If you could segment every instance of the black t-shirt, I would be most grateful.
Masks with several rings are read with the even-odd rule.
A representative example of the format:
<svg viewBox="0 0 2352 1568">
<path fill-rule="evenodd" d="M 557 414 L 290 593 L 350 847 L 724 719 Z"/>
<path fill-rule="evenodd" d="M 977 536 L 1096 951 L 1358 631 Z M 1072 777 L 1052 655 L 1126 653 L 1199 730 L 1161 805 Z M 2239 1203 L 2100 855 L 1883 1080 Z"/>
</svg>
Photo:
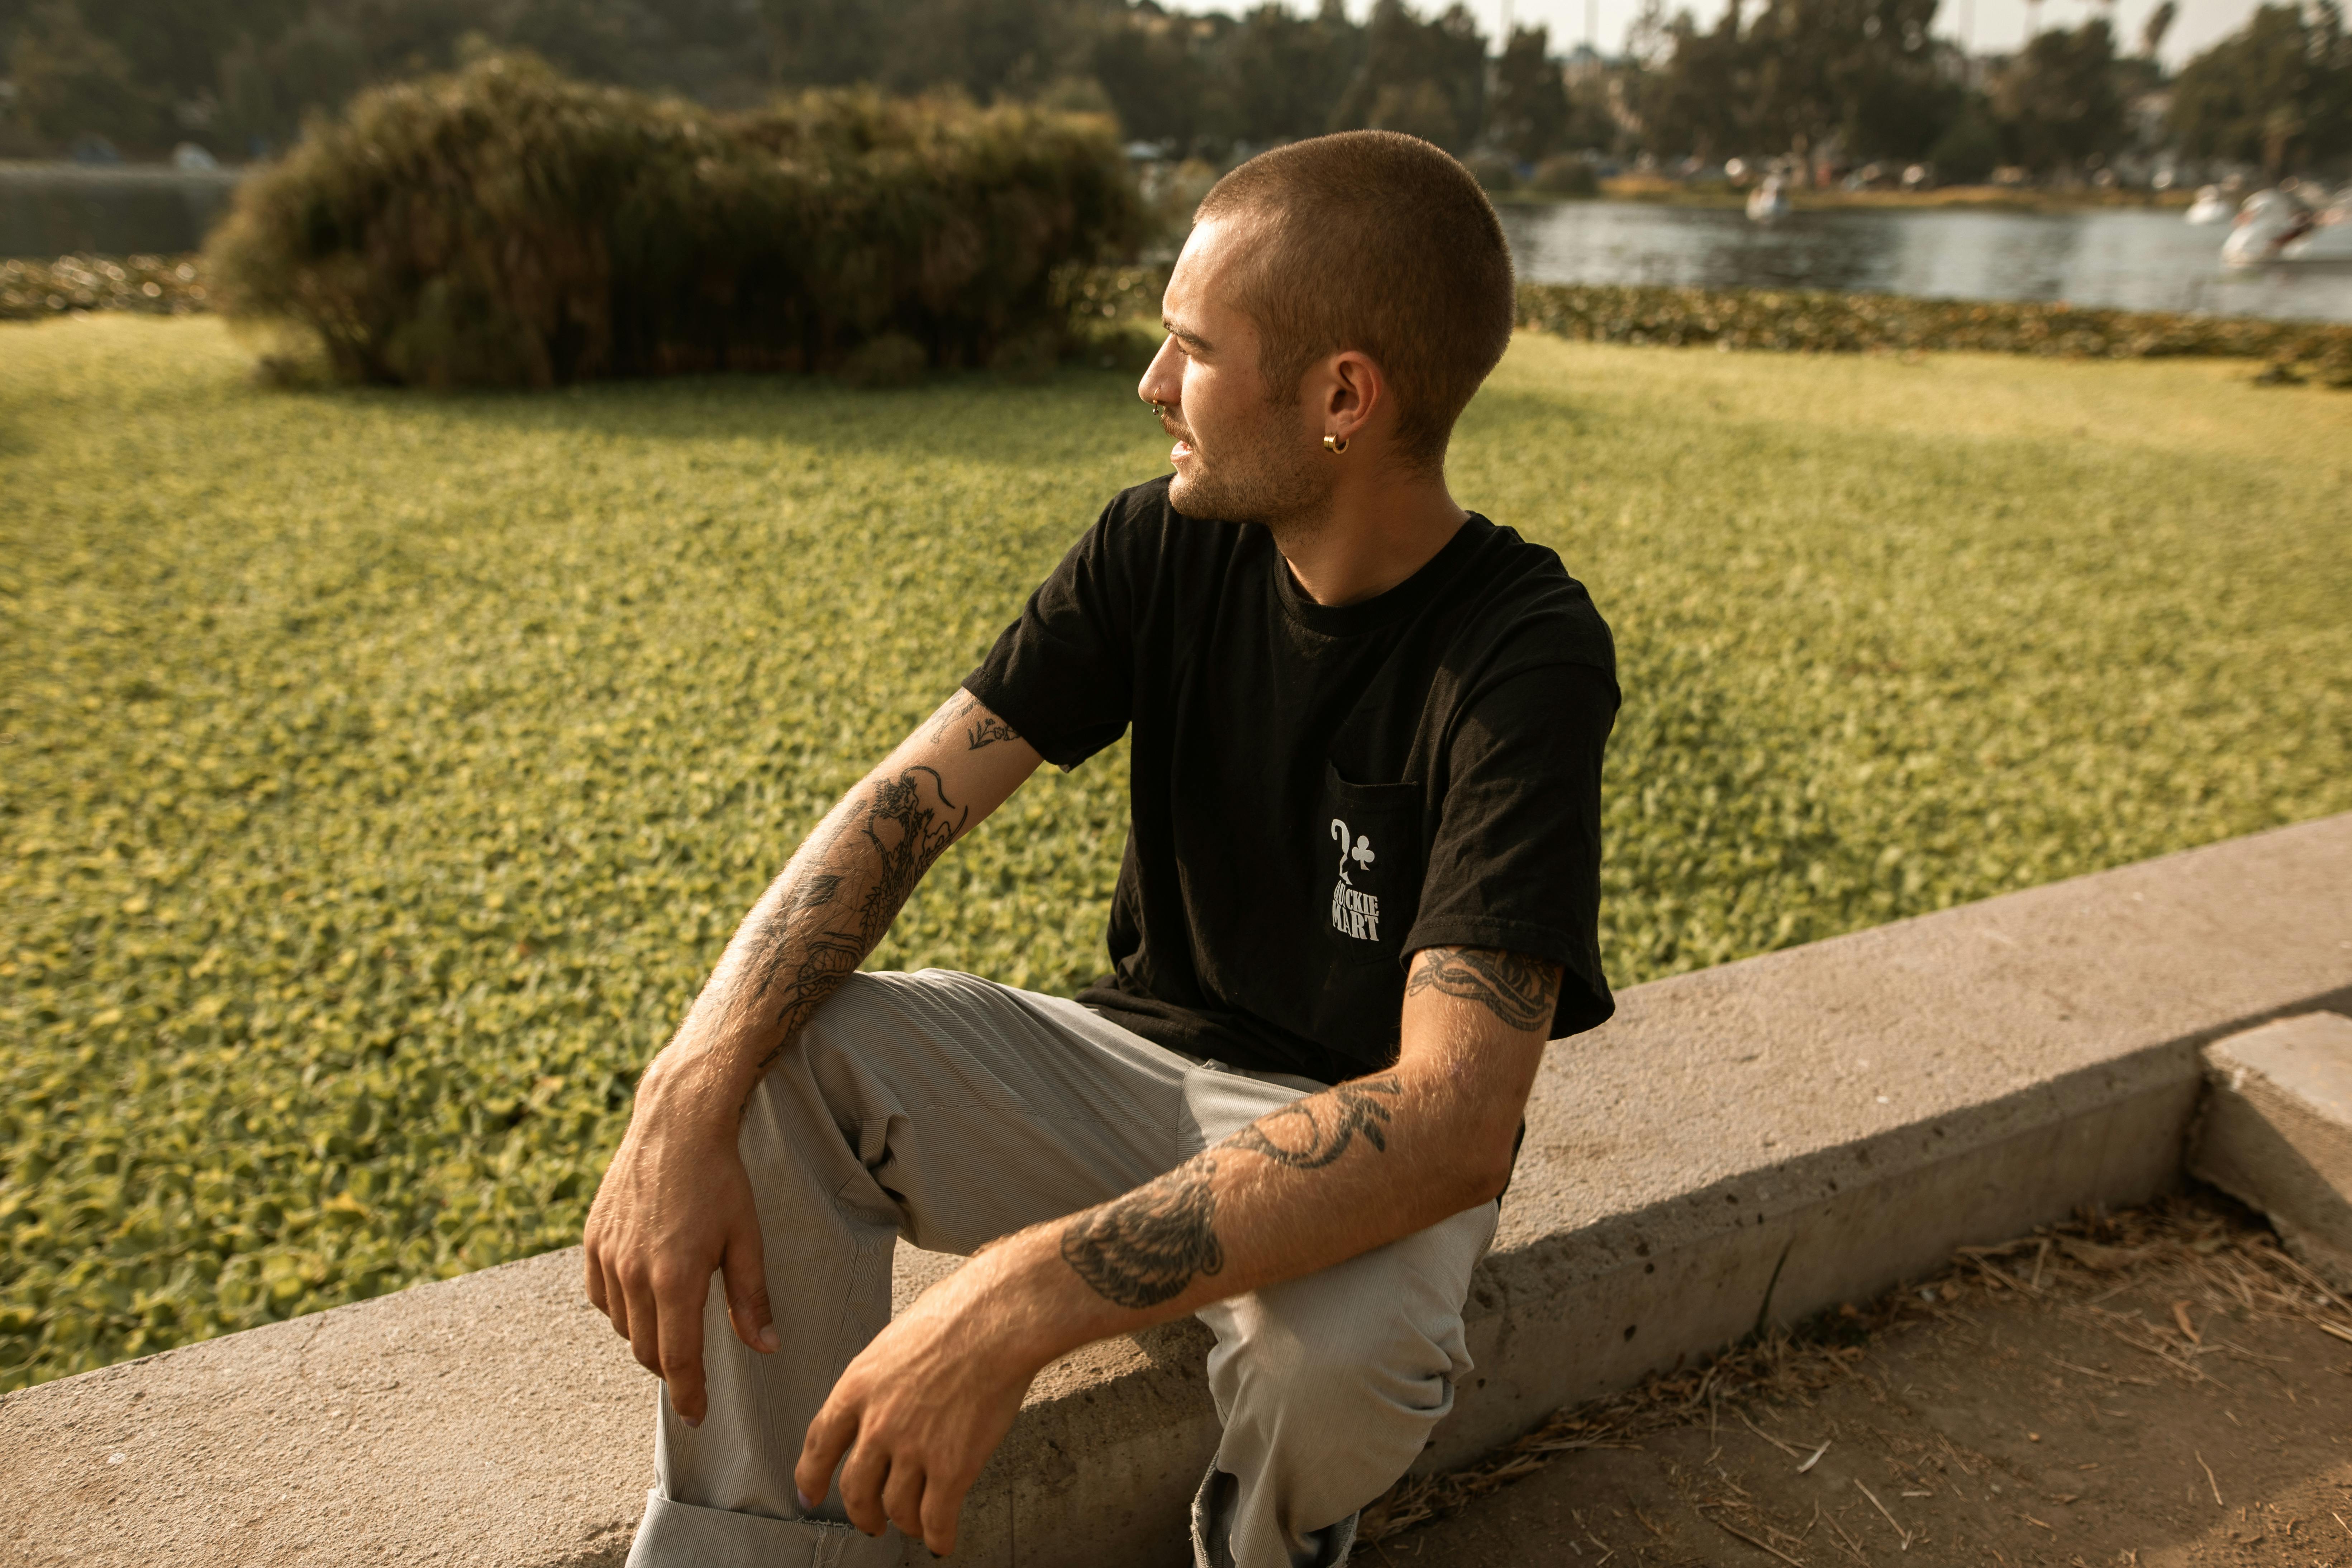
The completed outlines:
<svg viewBox="0 0 2352 1568">
<path fill-rule="evenodd" d="M 1498 948 L 1564 966 L 1553 1035 L 1592 1028 L 1614 1010 L 1597 946 L 1601 754 L 1618 704 L 1612 640 L 1601 616 L 1554 553 L 1474 514 L 1438 553 L 1402 584 L 1343 607 L 1318 605 L 1299 585 L 1265 528 L 1192 519 L 1172 510 L 1164 478 L 1118 496 L 1035 593 L 964 685 L 1049 761 L 1070 769 L 1132 728 L 1131 826 L 1109 918 L 1110 973 L 1077 998 L 1129 1029 L 1186 1053 L 1333 1083 L 1393 1064 L 1409 955 L 1435 944 Z"/>
</svg>

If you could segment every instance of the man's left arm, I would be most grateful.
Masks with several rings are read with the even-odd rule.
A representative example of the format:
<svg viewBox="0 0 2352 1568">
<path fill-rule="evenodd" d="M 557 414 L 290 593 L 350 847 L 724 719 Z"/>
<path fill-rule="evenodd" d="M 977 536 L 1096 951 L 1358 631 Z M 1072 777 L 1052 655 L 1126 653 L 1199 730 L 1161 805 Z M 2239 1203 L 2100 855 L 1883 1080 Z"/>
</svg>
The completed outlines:
<svg viewBox="0 0 2352 1568">
<path fill-rule="evenodd" d="M 1335 1265 L 1496 1197 L 1508 1179 L 1517 1132 L 1562 983 L 1559 966 L 1479 947 L 1433 947 L 1414 954 L 1406 990 L 1397 1065 L 1293 1101 L 1130 1194 L 997 1242 L 897 1319 L 848 1367 L 810 1427 L 795 1481 L 812 1500 L 827 1491 L 838 1464 L 843 1501 L 854 1524 L 877 1535 L 887 1519 L 941 1554 L 953 1549 L 960 1504 L 1043 1366 L 1085 1343 L 1193 1312 L 1205 1304 Z"/>
</svg>

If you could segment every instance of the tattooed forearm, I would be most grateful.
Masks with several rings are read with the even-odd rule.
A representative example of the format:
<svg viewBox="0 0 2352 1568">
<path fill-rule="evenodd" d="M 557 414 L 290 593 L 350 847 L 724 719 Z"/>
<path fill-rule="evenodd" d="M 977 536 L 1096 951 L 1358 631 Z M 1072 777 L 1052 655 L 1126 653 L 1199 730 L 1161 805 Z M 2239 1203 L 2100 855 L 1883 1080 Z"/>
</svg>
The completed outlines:
<svg viewBox="0 0 2352 1568">
<path fill-rule="evenodd" d="M 869 887 L 859 910 L 866 949 L 877 942 L 925 871 L 952 843 L 969 819 L 969 808 L 958 808 L 946 796 L 940 774 L 928 766 L 916 766 L 877 785 L 863 826 L 865 837 L 880 860 L 880 873 Z"/>
<path fill-rule="evenodd" d="M 1016 731 L 1005 721 L 992 714 L 984 714 L 980 720 L 969 727 L 966 732 L 969 750 L 976 751 L 999 741 L 1016 741 L 1020 739 Z"/>
<path fill-rule="evenodd" d="M 1479 1003 L 1511 1027 L 1525 1031 L 1548 1026 L 1560 986 L 1561 968 L 1507 952 L 1476 948 L 1424 948 L 1417 957 L 1406 987 L 1408 996 L 1430 988 Z"/>
<path fill-rule="evenodd" d="M 877 782 L 813 843 L 814 863 L 786 884 L 770 909 L 753 921 L 744 960 L 750 1003 L 774 1007 L 773 1021 L 782 1031 L 761 1067 L 773 1063 L 801 1027 L 877 946 L 919 879 L 969 824 L 970 811 L 950 800 L 937 771 L 918 765 Z"/>
<path fill-rule="evenodd" d="M 1390 1101 L 1400 1094 L 1399 1085 L 1386 1074 L 1345 1083 L 1294 1101 L 1267 1114 L 1226 1140 L 1226 1146 L 1258 1153 L 1293 1169 L 1314 1170 L 1331 1164 L 1349 1148 L 1359 1134 L 1376 1151 L 1386 1152 L 1386 1130 L 1392 1115 Z"/>
<path fill-rule="evenodd" d="M 1220 1273 L 1225 1259 L 1214 1229 L 1213 1159 L 1203 1154 L 1124 1195 L 1072 1217 L 1064 1226 L 1059 1247 L 1062 1258 L 1097 1294 L 1119 1306 L 1139 1310 L 1156 1306 L 1181 1294 L 1197 1277 Z"/>
<path fill-rule="evenodd" d="M 960 689 L 934 716 L 926 738 L 933 744 L 942 743 L 954 732 L 964 719 L 981 705 L 969 692 Z"/>
<path fill-rule="evenodd" d="M 759 919 L 753 931 L 754 945 L 749 956 L 749 970 L 756 979 L 751 1000 L 760 1001 L 779 980 L 786 946 L 794 931 L 807 922 L 814 910 L 831 901 L 844 878 L 840 874 L 820 873 L 803 878 L 789 889 L 777 908 Z"/>
<path fill-rule="evenodd" d="M 997 742 L 1018 740 L 1020 736 L 1008 723 L 985 709 L 970 692 L 959 690 L 935 715 L 926 737 L 932 744 L 941 744 L 961 729 L 969 751 L 977 751 Z"/>
</svg>

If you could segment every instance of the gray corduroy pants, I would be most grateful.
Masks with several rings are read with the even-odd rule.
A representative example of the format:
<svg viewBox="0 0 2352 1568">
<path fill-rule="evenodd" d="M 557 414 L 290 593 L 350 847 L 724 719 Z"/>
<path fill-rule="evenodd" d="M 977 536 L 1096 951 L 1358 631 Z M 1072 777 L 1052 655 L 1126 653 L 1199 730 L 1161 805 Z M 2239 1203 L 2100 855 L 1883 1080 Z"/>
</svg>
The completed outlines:
<svg viewBox="0 0 2352 1568">
<path fill-rule="evenodd" d="M 965 974 L 929 971 L 854 975 L 772 1068 L 749 1104 L 740 1142 L 758 1204 L 780 1352 L 758 1355 L 735 1338 L 715 1279 L 704 1321 L 709 1409 L 700 1428 L 689 1428 L 658 1398 L 656 1487 L 628 1559 L 630 1568 L 893 1568 L 930 1554 L 893 1528 L 877 1540 L 847 1526 L 837 1490 L 803 1516 L 792 1481 L 806 1427 L 846 1365 L 888 1321 L 895 1241 L 965 1256 L 993 1238 L 1128 1192 L 1318 1084 L 1198 1062 L 1147 1041 L 1072 1002 L 1012 989 Z M 1473 1268 L 1492 1240 L 1496 1209 L 1491 1203 L 1326 1270 L 1216 1303 L 1197 1314 L 1216 1338 L 1207 1371 L 1224 1434 L 1193 1508 L 1193 1552 L 1201 1568 L 1297 1568 L 1345 1562 L 1360 1510 L 1405 1472 L 1470 1368 L 1461 1317 Z"/>
</svg>

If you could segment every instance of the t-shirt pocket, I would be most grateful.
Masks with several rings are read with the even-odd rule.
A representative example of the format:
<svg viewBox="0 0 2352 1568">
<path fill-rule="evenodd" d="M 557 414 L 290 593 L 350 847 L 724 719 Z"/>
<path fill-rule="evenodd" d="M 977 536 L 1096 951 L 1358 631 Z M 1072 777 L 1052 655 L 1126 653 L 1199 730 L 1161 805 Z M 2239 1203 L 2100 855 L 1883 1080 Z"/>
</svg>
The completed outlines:
<svg viewBox="0 0 2352 1568">
<path fill-rule="evenodd" d="M 1344 963 L 1398 963 L 1404 935 L 1415 917 L 1423 880 L 1424 850 L 1420 841 L 1422 788 L 1412 782 L 1363 785 L 1347 781 L 1327 761 L 1324 800 L 1315 836 L 1323 842 L 1325 874 L 1319 880 L 1323 896 L 1314 914 L 1333 957 Z"/>
</svg>

